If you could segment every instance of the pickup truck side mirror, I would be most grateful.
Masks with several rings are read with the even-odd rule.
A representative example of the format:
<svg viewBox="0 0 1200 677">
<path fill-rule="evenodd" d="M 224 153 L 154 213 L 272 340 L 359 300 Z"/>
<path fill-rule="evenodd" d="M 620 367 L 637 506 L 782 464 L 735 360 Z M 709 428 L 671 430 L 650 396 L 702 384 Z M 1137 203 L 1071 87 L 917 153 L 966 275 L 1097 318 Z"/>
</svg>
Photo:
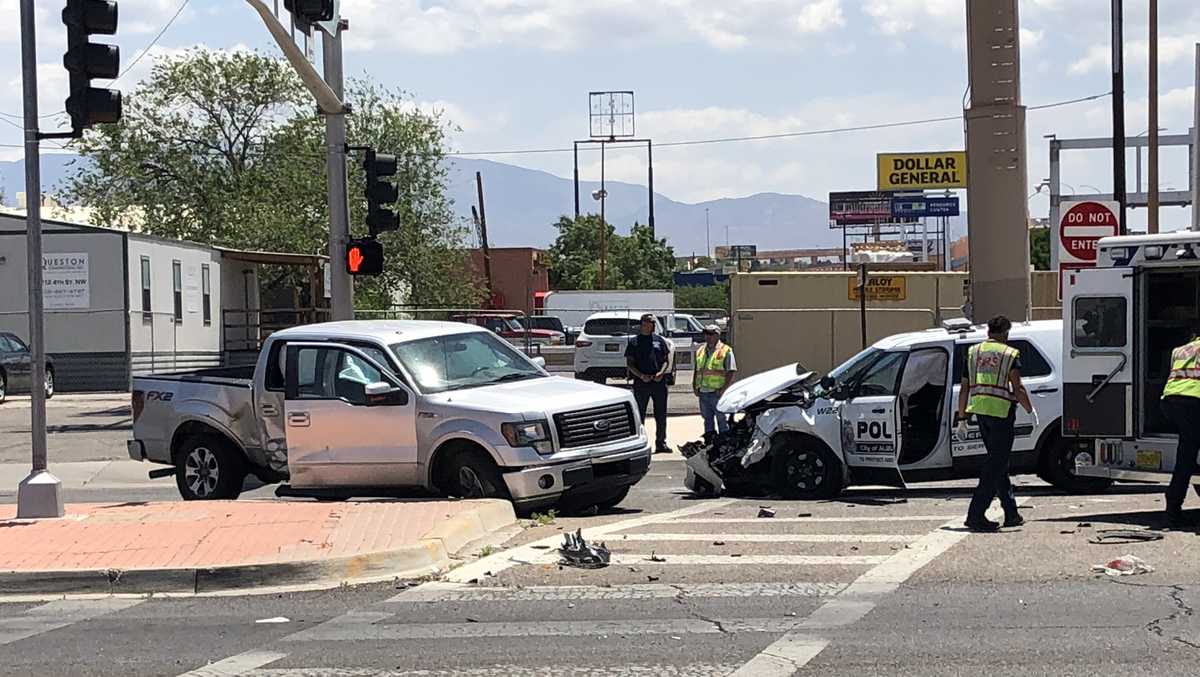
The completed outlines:
<svg viewBox="0 0 1200 677">
<path fill-rule="evenodd" d="M 531 361 L 537 366 L 544 369 L 546 366 L 546 361 L 544 357 L 540 356 L 535 356 Z"/>
<path fill-rule="evenodd" d="M 408 403 L 408 393 L 402 389 L 385 382 L 375 382 L 365 386 L 364 390 L 367 402 L 367 406 L 402 406 Z"/>
</svg>

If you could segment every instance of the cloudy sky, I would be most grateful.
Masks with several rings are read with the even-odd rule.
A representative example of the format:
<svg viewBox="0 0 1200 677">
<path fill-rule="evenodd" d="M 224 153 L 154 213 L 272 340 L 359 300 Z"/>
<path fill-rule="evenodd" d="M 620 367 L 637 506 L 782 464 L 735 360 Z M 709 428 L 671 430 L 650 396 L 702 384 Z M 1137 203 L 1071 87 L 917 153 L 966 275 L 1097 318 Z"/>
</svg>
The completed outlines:
<svg viewBox="0 0 1200 677">
<path fill-rule="evenodd" d="M 411 92 L 420 105 L 443 110 L 463 130 L 453 138 L 454 149 L 465 152 L 563 148 L 588 135 L 588 90 L 635 90 L 637 133 L 659 143 L 828 129 L 960 115 L 966 86 L 964 0 L 342 0 L 342 12 L 352 25 L 345 38 L 347 74 L 365 74 Z M 660 148 L 655 154 L 655 188 L 674 199 L 692 201 L 773 191 L 823 198 L 829 191 L 872 188 L 876 152 L 947 149 L 963 146 L 962 123 L 951 122 L 773 140 Z M 1033 106 L 1106 93 L 1109 89 L 1109 3 L 1105 0 L 1021 0 L 1023 103 Z M 154 55 L 198 45 L 279 52 L 244 0 L 120 0 L 120 43 L 125 64 L 151 52 L 120 80 L 129 89 L 144 75 Z M 1200 37 L 1200 4 L 1194 0 L 1160 0 L 1160 126 L 1185 133 L 1191 122 L 1194 42 Z M 1048 172 L 1046 133 L 1067 137 L 1109 135 L 1111 103 L 1104 99 L 1029 114 L 1030 191 Z M 1127 133 L 1132 136 L 1147 128 L 1147 18 L 1144 2 L 1127 1 Z M 65 38 L 58 16 L 62 1 L 37 0 L 43 114 L 61 111 L 66 79 L 60 60 Z M 21 112 L 17 0 L 0 0 L 3 16 L 14 18 L 0 24 L 0 54 L 8 87 L 0 91 L 0 118 Z M 1112 186 L 1107 152 L 1068 155 L 1063 180 L 1081 192 Z M 570 152 L 480 156 L 570 176 Z M 645 153 L 620 150 L 609 155 L 609 177 L 641 182 L 645 175 Z M 1163 151 L 1163 188 L 1187 188 L 1186 151 Z M 20 158 L 20 130 L 0 123 L 0 159 Z M 598 157 L 584 156 L 584 177 L 598 177 Z M 1045 215 L 1048 201 L 1037 195 L 1030 202 L 1033 215 Z M 1185 210 L 1164 211 L 1164 223 L 1184 223 Z"/>
</svg>

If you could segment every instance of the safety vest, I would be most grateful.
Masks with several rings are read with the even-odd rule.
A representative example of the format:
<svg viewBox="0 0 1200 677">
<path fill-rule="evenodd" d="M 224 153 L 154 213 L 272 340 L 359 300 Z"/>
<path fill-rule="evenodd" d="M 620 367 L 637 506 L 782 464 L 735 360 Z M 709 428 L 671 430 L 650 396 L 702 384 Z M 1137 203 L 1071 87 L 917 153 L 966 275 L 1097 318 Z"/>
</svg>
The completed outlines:
<svg viewBox="0 0 1200 677">
<path fill-rule="evenodd" d="M 1200 367 L 1196 364 L 1200 356 L 1200 338 L 1196 338 L 1189 343 L 1173 350 L 1171 358 L 1172 362 L 1167 382 L 1163 391 L 1163 397 L 1172 396 L 1180 396 L 1200 398 Z"/>
<path fill-rule="evenodd" d="M 967 411 L 974 414 L 1003 418 L 1007 417 L 1015 400 L 1015 396 L 1008 387 L 1009 376 L 1019 356 L 1017 349 L 995 341 L 989 340 L 972 347 L 968 350 L 969 388 L 969 399 Z"/>
<path fill-rule="evenodd" d="M 718 342 L 716 350 L 709 356 L 706 345 L 701 345 L 696 354 L 695 379 L 699 388 L 706 391 L 718 391 L 726 386 L 726 359 L 730 351 L 726 344 Z"/>
</svg>

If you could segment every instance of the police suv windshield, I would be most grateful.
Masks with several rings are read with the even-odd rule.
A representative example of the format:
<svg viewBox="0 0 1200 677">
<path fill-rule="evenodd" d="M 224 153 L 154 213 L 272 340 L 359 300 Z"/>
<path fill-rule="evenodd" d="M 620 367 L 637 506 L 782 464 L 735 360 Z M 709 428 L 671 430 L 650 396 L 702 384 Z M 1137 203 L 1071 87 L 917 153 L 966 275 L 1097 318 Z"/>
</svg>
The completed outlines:
<svg viewBox="0 0 1200 677">
<path fill-rule="evenodd" d="M 861 378 L 865 373 L 878 359 L 885 352 L 876 348 L 867 348 L 854 356 L 829 372 L 828 377 L 834 380 L 834 385 L 828 389 L 818 387 L 816 395 L 821 396 L 826 396 L 839 388 L 852 384 Z"/>
</svg>

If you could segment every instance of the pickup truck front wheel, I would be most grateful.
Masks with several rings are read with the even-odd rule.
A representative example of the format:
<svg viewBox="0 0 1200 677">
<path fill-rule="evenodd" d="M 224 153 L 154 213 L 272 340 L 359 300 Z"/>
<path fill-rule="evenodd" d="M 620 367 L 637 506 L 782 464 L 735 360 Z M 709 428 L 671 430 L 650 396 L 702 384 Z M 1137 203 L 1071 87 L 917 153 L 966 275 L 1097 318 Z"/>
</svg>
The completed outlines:
<svg viewBox="0 0 1200 677">
<path fill-rule="evenodd" d="M 464 450 L 459 452 L 450 460 L 443 483 L 443 489 L 448 495 L 466 498 L 509 498 L 507 488 L 496 465 L 484 452 L 475 450 Z"/>
<path fill-rule="evenodd" d="M 178 489 L 184 500 L 233 500 L 240 495 L 246 474 L 242 460 L 226 441 L 214 435 L 194 435 L 183 442 L 176 455 L 176 479 Z"/>
</svg>

